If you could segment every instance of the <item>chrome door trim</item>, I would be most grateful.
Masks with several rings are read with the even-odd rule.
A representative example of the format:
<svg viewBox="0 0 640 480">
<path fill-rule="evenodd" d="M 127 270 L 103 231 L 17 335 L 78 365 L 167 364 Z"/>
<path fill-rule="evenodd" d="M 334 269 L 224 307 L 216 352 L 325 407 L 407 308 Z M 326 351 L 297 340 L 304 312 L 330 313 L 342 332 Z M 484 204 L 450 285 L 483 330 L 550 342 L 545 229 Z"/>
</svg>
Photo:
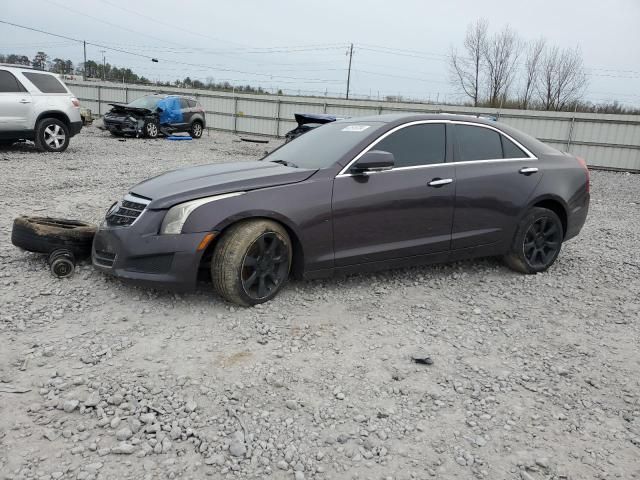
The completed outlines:
<svg viewBox="0 0 640 480">
<path fill-rule="evenodd" d="M 506 162 L 513 161 L 535 161 L 539 159 L 536 156 L 519 142 L 509 135 L 497 128 L 492 126 L 469 121 L 455 120 L 441 120 L 422 120 L 410 122 L 395 127 L 382 135 L 373 141 L 359 153 L 337 174 L 335 178 L 358 176 L 348 172 L 350 167 L 366 153 L 388 136 L 397 131 L 413 125 L 438 123 L 447 124 L 455 124 L 468 125 L 490 129 L 504 136 L 511 141 L 529 156 L 520 158 L 508 158 L 477 160 L 454 162 L 446 162 L 433 164 L 394 168 L 383 172 L 371 172 L 371 174 L 386 173 L 414 169 L 419 169 L 447 165 L 460 165 L 484 163 Z"/>
</svg>

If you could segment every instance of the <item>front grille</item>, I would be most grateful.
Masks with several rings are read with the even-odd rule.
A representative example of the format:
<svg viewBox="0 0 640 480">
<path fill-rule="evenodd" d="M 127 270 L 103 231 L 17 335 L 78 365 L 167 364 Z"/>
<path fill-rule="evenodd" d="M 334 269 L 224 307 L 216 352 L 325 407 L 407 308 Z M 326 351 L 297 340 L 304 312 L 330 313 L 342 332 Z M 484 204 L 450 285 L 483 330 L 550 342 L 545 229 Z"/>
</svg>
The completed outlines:
<svg viewBox="0 0 640 480">
<path fill-rule="evenodd" d="M 127 195 L 124 200 L 114 205 L 107 213 L 105 218 L 108 226 L 128 226 L 134 223 L 136 220 L 142 213 L 150 201 L 141 197 L 131 195 Z"/>
<path fill-rule="evenodd" d="M 104 251 L 96 250 L 94 256 L 94 261 L 97 265 L 112 268 L 115 261 L 116 255 L 112 253 Z"/>
</svg>

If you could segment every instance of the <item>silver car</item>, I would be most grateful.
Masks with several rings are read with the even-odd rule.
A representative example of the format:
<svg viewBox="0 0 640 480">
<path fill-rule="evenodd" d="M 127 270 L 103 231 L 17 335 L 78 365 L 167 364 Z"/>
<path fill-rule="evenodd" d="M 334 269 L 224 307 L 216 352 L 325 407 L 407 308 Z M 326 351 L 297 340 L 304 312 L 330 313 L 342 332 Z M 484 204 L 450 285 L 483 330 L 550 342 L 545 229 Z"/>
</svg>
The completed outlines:
<svg viewBox="0 0 640 480">
<path fill-rule="evenodd" d="M 20 140 L 32 140 L 40 151 L 61 152 L 67 148 L 70 138 L 79 133 L 82 127 L 79 101 L 68 89 L 56 74 L 18 65 L 0 64 L 0 145 L 9 145 Z"/>
</svg>

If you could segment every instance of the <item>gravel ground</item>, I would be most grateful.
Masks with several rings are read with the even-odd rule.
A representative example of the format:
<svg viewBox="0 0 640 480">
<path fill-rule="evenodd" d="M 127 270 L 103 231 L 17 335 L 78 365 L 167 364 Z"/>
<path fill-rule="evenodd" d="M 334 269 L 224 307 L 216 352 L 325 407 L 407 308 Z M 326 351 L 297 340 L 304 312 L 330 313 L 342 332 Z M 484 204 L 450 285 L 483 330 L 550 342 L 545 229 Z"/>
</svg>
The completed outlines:
<svg viewBox="0 0 640 480">
<path fill-rule="evenodd" d="M 640 252 L 640 175 L 593 172 L 591 213 L 581 236 L 566 244 L 557 262 L 546 274 L 520 276 L 491 259 L 310 282 L 292 282 L 272 303 L 242 310 L 218 300 L 204 284 L 196 294 L 180 295 L 130 287 L 83 264 L 72 279 L 55 280 L 41 256 L 20 251 L 10 244 L 11 219 L 20 214 L 51 214 L 99 222 L 108 206 L 139 181 L 169 169 L 203 163 L 253 159 L 274 145 L 245 144 L 232 135 L 213 132 L 199 141 L 179 142 L 115 139 L 94 128 L 86 128 L 64 154 L 39 154 L 27 145 L 1 150 L 0 277 L 0 476 L 7 479 L 122 479 L 127 478 L 422 479 L 640 479 Z M 432 365 L 416 364 L 410 357 L 418 351 L 430 356 Z"/>
</svg>

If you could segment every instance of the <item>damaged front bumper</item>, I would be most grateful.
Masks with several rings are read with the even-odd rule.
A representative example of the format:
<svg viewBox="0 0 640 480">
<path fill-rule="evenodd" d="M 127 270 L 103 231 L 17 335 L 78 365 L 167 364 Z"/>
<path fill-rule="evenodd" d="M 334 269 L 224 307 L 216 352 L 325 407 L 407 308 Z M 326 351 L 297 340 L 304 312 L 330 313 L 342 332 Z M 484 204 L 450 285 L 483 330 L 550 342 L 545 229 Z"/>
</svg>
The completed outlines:
<svg viewBox="0 0 640 480">
<path fill-rule="evenodd" d="M 112 227 L 105 224 L 101 225 L 94 237 L 92 249 L 92 262 L 95 268 L 103 272 L 133 283 L 154 288 L 182 291 L 194 290 L 197 284 L 198 272 L 203 252 L 197 249 L 208 232 L 202 233 L 167 235 L 157 234 L 165 211 L 145 211 L 132 226 Z"/>
<path fill-rule="evenodd" d="M 105 115 L 103 121 L 106 129 L 113 133 L 131 134 L 142 135 L 145 123 L 145 118 L 138 118 L 131 116 L 125 116 Z"/>
</svg>

